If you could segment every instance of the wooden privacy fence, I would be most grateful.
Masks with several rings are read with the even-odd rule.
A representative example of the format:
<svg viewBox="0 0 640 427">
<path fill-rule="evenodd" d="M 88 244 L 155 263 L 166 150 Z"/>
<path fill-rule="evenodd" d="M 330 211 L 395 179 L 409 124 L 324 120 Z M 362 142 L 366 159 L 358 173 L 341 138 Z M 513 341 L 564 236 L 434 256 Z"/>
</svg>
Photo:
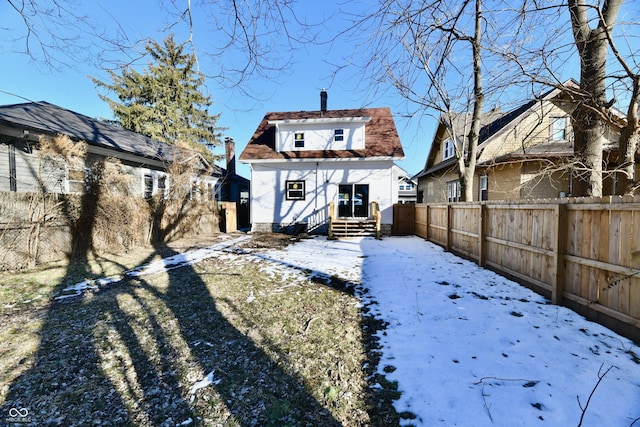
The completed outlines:
<svg viewBox="0 0 640 427">
<path fill-rule="evenodd" d="M 552 303 L 564 305 L 635 340 L 640 342 L 640 198 L 607 197 L 603 198 L 560 199 L 516 202 L 482 202 L 426 205 L 420 204 L 415 206 L 414 234 L 424 238 L 473 260 L 479 264 L 524 283 L 551 299 Z"/>
</svg>

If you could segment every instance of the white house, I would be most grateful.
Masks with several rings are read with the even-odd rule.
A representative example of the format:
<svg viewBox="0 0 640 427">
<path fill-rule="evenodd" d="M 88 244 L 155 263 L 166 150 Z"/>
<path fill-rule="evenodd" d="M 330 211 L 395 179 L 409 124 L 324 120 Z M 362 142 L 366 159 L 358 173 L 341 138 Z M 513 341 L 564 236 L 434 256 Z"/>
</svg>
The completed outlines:
<svg viewBox="0 0 640 427">
<path fill-rule="evenodd" d="M 397 170 L 398 178 L 398 204 L 415 204 L 417 201 L 417 181 L 412 178 L 407 172 L 407 171 L 396 165 L 393 167 Z"/>
<path fill-rule="evenodd" d="M 371 219 L 377 202 L 381 214 L 382 233 L 389 234 L 393 220 L 393 204 L 398 202 L 398 173 L 393 161 L 405 158 L 390 108 L 370 108 L 343 110 L 326 110 L 326 92 L 321 92 L 321 107 L 320 111 L 274 112 L 266 114 L 239 159 L 251 166 L 251 222 L 253 231 L 285 231 L 291 227 L 305 228 L 310 232 L 326 232 L 330 214 L 337 219 L 356 222 Z M 335 212 L 329 212 L 332 205 Z"/>
</svg>

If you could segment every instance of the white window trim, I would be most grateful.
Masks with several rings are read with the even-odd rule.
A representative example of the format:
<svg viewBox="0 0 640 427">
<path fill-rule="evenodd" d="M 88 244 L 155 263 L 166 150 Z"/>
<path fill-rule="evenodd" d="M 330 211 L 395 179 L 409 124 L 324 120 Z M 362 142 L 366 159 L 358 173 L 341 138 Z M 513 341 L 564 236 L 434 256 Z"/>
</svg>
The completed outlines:
<svg viewBox="0 0 640 427">
<path fill-rule="evenodd" d="M 568 116 L 552 116 L 550 119 L 550 132 L 549 139 L 552 141 L 566 141 L 568 138 Z M 556 127 L 556 123 L 562 120 L 565 127 Z M 559 137 L 561 138 L 556 137 L 556 134 L 562 130 L 564 137 Z"/>
<path fill-rule="evenodd" d="M 443 145 L 444 146 L 443 153 L 443 160 L 446 160 L 451 158 L 455 156 L 455 148 L 453 140 L 450 138 L 446 138 Z"/>
<path fill-rule="evenodd" d="M 460 201 L 461 191 L 460 181 L 458 180 L 453 180 L 455 181 L 451 181 L 447 182 L 447 201 L 450 202 L 456 202 Z M 455 195 L 452 193 L 455 191 Z"/>
<path fill-rule="evenodd" d="M 151 176 L 151 198 L 157 194 L 158 194 L 159 188 L 158 184 L 160 176 L 165 178 L 164 198 L 167 198 L 170 187 L 170 183 L 169 174 L 162 171 L 158 171 L 150 169 L 141 169 L 141 194 L 144 199 L 145 195 L 146 188 L 145 183 L 145 176 Z"/>
<path fill-rule="evenodd" d="M 479 201 L 483 201 L 482 196 L 483 191 L 487 191 L 488 193 L 488 175 L 484 174 L 479 176 L 479 188 L 478 199 Z"/>
</svg>

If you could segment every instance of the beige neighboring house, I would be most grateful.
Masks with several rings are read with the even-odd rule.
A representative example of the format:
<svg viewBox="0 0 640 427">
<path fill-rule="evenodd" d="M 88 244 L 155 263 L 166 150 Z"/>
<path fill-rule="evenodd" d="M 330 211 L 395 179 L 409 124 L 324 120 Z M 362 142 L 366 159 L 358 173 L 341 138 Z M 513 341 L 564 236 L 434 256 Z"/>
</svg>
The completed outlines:
<svg viewBox="0 0 640 427">
<path fill-rule="evenodd" d="M 477 153 L 477 163 L 473 184 L 473 200 L 509 200 L 565 197 L 571 195 L 573 181 L 570 163 L 573 158 L 573 134 L 570 117 L 575 104 L 564 90 L 555 88 L 507 113 L 495 108 L 482 116 L 480 136 Z M 460 202 L 460 190 L 457 153 L 467 139 L 471 122 L 471 112 L 441 117 L 423 170 L 414 177 L 418 182 L 418 203 Z M 611 142 L 605 147 L 604 159 L 609 164 L 615 162 L 619 129 L 612 125 L 606 139 Z M 604 178 L 604 194 L 612 194 L 615 183 L 609 178 Z M 578 88 L 578 84 L 572 79 L 563 84 L 568 88 Z"/>
</svg>

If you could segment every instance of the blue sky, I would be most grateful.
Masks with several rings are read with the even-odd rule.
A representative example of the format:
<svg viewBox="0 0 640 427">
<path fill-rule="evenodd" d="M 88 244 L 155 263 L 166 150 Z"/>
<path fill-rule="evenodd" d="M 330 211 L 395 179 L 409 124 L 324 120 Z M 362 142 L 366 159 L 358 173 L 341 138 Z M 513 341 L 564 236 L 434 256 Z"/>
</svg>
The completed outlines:
<svg viewBox="0 0 640 427">
<path fill-rule="evenodd" d="M 112 64 L 98 61 L 99 42 L 86 31 L 90 24 L 95 28 L 91 32 L 99 32 L 112 38 L 126 34 L 129 41 L 151 38 L 159 41 L 171 32 L 176 33 L 176 41 L 187 40 L 189 27 L 183 22 L 168 28 L 177 18 L 177 12 L 170 1 L 123 1 L 119 0 L 83 2 L 76 0 L 73 4 L 73 13 L 79 17 L 86 17 L 87 22 L 64 22 L 57 30 L 62 35 L 80 36 L 73 44 L 80 49 L 48 50 L 56 58 L 66 63 L 53 69 L 44 63 L 33 38 L 30 45 L 36 59 L 25 54 L 25 29 L 17 14 L 4 2 L 0 2 L 0 53 L 3 65 L 0 71 L 0 105 L 43 100 L 92 117 L 113 118 L 108 105 L 100 99 L 90 76 L 105 80 L 106 74 L 102 67 Z M 407 159 L 397 163 L 412 175 L 423 168 L 436 122 L 430 117 L 407 119 L 403 117 L 404 100 L 392 90 L 374 90 L 363 83 L 357 72 L 340 59 L 355 48 L 341 43 L 325 44 L 299 43 L 291 58 L 280 53 L 283 41 L 266 32 L 265 45 L 273 47 L 273 60 L 289 60 L 285 66 L 265 77 L 255 75 L 236 88 L 227 87 L 214 78 L 207 79 L 207 90 L 214 102 L 211 113 L 221 113 L 219 125 L 228 128 L 223 135 L 235 138 L 237 154 L 242 151 L 265 113 L 269 111 L 319 110 L 319 91 L 327 88 L 329 109 L 369 107 L 391 107 Z M 228 27 L 227 15 L 219 13 L 212 5 L 210 10 L 199 9 L 192 1 L 194 16 L 193 42 L 200 61 L 201 72 L 214 76 L 222 66 L 243 61 L 244 51 L 229 49 L 223 55 L 213 54 L 224 40 L 216 25 Z M 345 24 L 344 11 L 335 6 L 313 2 L 302 2 L 303 8 L 296 13 L 308 22 L 326 21 L 325 25 L 314 27 L 323 39 L 328 39 L 336 29 Z M 107 53 L 108 59 L 125 61 L 131 58 L 122 52 Z M 248 165 L 238 164 L 238 173 L 250 178 Z M 335 65 L 345 66 L 334 76 Z M 146 59 L 136 63 L 141 67 L 147 64 Z M 361 7 L 356 2 L 345 7 Z M 138 50 L 142 50 L 144 43 L 138 43 Z"/>
</svg>

